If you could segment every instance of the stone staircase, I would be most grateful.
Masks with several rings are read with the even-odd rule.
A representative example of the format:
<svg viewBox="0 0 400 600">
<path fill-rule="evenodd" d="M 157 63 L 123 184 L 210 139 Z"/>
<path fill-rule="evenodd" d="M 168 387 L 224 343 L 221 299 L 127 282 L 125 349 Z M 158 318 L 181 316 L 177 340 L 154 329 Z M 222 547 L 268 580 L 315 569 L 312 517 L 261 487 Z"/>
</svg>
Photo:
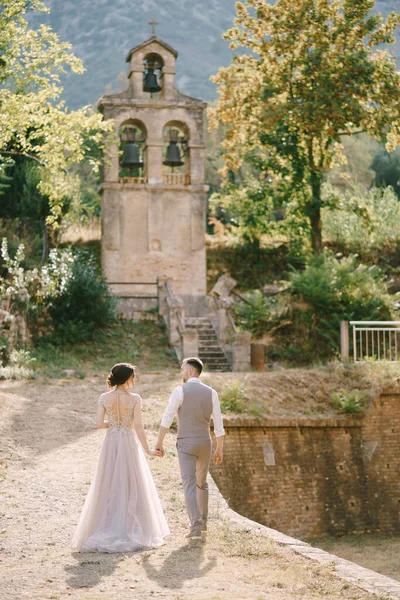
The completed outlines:
<svg viewBox="0 0 400 600">
<path fill-rule="evenodd" d="M 230 367 L 223 349 L 219 343 L 215 331 L 209 318 L 201 317 L 196 318 L 185 318 L 185 327 L 188 329 L 196 329 L 199 334 L 198 345 L 199 357 L 204 364 L 207 370 L 214 371 L 231 371 Z"/>
</svg>

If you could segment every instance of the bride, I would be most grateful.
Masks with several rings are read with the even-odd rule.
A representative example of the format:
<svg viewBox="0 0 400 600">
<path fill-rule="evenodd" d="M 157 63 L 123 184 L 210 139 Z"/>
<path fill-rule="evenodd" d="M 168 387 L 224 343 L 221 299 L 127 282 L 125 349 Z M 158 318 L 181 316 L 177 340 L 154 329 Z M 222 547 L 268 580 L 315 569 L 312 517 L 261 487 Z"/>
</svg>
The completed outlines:
<svg viewBox="0 0 400 600">
<path fill-rule="evenodd" d="M 157 547 L 163 544 L 163 538 L 170 533 L 150 470 L 138 439 L 146 453 L 151 456 L 160 454 L 156 451 L 150 451 L 141 419 L 141 397 L 128 391 L 135 383 L 135 366 L 125 363 L 118 363 L 112 368 L 107 380 L 110 390 L 100 396 L 95 426 L 99 429 L 108 428 L 100 455 L 95 475 L 86 498 L 72 542 L 72 549 L 83 552 L 124 552 Z M 106 414 L 108 421 L 104 421 Z"/>
</svg>

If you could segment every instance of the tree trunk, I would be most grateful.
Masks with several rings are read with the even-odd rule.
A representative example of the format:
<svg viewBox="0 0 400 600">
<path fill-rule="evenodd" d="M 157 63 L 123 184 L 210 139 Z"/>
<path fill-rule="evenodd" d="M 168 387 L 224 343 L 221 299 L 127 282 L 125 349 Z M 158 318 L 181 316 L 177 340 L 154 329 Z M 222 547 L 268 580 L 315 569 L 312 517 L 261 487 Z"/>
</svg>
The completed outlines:
<svg viewBox="0 0 400 600">
<path fill-rule="evenodd" d="M 42 251 L 41 262 L 42 266 L 46 261 L 47 263 L 48 255 L 48 232 L 47 227 L 45 224 L 44 227 L 42 237 Z"/>
<path fill-rule="evenodd" d="M 311 179 L 312 198 L 309 216 L 311 227 L 311 234 L 312 250 L 315 255 L 320 255 L 322 252 L 322 233 L 321 210 L 321 197 L 322 179 L 319 172 L 311 172 Z"/>
<path fill-rule="evenodd" d="M 320 255 L 322 252 L 322 227 L 320 209 L 319 207 L 315 207 L 313 211 L 310 215 L 311 230 L 311 234 L 312 250 L 315 255 Z"/>
</svg>

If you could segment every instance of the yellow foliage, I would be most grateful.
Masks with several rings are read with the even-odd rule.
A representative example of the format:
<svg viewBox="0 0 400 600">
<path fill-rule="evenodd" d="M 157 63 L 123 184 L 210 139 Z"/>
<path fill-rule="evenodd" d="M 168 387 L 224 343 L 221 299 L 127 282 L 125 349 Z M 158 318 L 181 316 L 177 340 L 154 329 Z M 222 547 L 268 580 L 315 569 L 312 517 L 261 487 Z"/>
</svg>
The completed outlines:
<svg viewBox="0 0 400 600">
<path fill-rule="evenodd" d="M 49 11 L 40 0 L 0 0 L 0 47 L 2 51 L 0 59 L 0 152 L 1 161 L 19 154 L 31 157 L 42 165 L 40 191 L 48 196 L 51 209 L 49 224 L 56 225 L 66 198 L 79 196 L 79 181 L 76 175 L 72 175 L 70 167 L 88 157 L 88 145 L 102 146 L 104 136 L 111 133 L 113 127 L 112 122 L 103 122 L 101 115 L 95 113 L 88 107 L 69 112 L 60 98 L 63 89 L 60 84 L 60 75 L 68 68 L 79 74 L 84 72 L 82 62 L 72 53 L 70 44 L 61 42 L 56 34 L 49 27 L 42 25 L 36 30 L 30 29 L 25 18 L 28 9 L 43 12 Z M 94 168 L 98 167 L 99 157 L 88 158 Z"/>
</svg>

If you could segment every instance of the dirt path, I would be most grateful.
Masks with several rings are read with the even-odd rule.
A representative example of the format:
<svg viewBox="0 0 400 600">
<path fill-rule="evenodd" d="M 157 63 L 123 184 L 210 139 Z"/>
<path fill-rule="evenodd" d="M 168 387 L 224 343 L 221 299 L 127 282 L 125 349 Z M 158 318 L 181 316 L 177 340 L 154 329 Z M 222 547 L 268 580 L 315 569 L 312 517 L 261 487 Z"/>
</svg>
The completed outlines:
<svg viewBox="0 0 400 600">
<path fill-rule="evenodd" d="M 94 417 L 98 395 L 104 390 L 103 380 L 95 377 L 81 381 L 70 380 L 0 383 L 1 438 L 0 575 L 0 597 L 5 600 L 29 598 L 35 600 L 111 600 L 163 598 L 170 600 L 289 600 L 327 598 L 334 600 L 364 600 L 376 598 L 331 576 L 329 568 L 317 566 L 266 539 L 236 528 L 219 517 L 217 507 L 212 507 L 210 531 L 204 541 L 187 542 L 184 538 L 187 524 L 172 434 L 167 441 L 169 452 L 163 460 L 152 458 L 150 463 L 172 532 L 165 545 L 156 551 L 131 554 L 82 554 L 70 552 L 69 543 L 95 468 L 104 433 L 94 430 Z M 137 390 L 144 398 L 144 419 L 150 440 L 154 442 L 159 419 L 170 392 L 178 381 L 174 375 L 166 372 L 143 376 Z"/>
</svg>

